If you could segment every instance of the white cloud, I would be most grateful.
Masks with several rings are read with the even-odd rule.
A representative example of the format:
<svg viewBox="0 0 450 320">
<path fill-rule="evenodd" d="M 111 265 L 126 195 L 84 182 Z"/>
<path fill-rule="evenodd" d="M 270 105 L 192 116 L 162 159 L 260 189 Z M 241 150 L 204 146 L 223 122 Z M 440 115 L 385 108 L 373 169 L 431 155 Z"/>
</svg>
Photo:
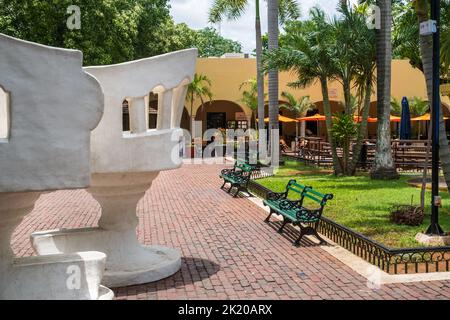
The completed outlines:
<svg viewBox="0 0 450 320">
<path fill-rule="evenodd" d="M 199 29 L 212 25 L 208 23 L 208 12 L 214 0 L 171 0 L 171 13 L 176 23 L 184 22 L 194 29 Z M 238 20 L 230 22 L 226 21 L 220 24 L 221 34 L 225 37 L 238 41 L 242 43 L 244 52 L 252 52 L 255 47 L 255 37 L 254 28 L 255 10 L 254 1 L 249 0 L 248 8 L 244 15 Z M 322 7 L 331 17 L 336 11 L 336 7 L 339 0 L 302 0 L 298 1 L 302 12 L 302 17 L 306 17 L 310 8 L 316 5 Z M 267 14 L 266 5 L 261 6 L 261 16 L 263 35 L 267 30 Z M 351 0 L 351 2 L 356 3 L 356 0 Z M 220 28 L 217 25 L 213 27 Z"/>
</svg>

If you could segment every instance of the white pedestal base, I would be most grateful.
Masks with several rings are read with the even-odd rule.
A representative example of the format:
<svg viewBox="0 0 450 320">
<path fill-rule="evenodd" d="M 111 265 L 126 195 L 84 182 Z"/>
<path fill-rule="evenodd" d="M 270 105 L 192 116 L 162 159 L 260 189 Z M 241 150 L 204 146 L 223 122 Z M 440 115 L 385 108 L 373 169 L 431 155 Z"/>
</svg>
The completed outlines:
<svg viewBox="0 0 450 320">
<path fill-rule="evenodd" d="M 106 255 L 100 252 L 79 252 L 72 254 L 63 254 L 35 257 L 30 257 L 15 259 L 12 264 L 8 267 L 5 276 L 5 282 L 0 285 L 0 299 L 5 300 L 112 300 L 115 294 L 109 289 L 100 285 L 106 261 Z"/>
<path fill-rule="evenodd" d="M 35 257 L 15 258 L 10 246 L 11 235 L 24 216 L 31 211 L 41 193 L 0 193 L 0 299 L 15 300 L 86 300 L 111 299 L 115 296 L 109 289 L 100 286 L 106 262 L 106 255 L 101 252 L 76 252 L 69 254 L 59 254 Z"/>
<path fill-rule="evenodd" d="M 181 266 L 181 254 L 176 250 L 160 246 L 140 246 L 134 234 L 131 238 L 119 233 L 98 229 L 100 228 L 85 228 L 83 229 L 61 230 L 39 232 L 32 234 L 32 243 L 34 248 L 38 254 L 43 255 L 68 252 L 72 252 L 89 247 L 106 253 L 107 257 L 106 269 L 101 283 L 106 286 L 111 287 L 120 287 L 152 282 L 166 278 L 177 272 Z"/>
<path fill-rule="evenodd" d="M 177 272 L 181 266 L 181 254 L 176 250 L 156 245 L 147 247 L 141 245 L 136 238 L 136 228 L 138 224 L 138 219 L 136 215 L 136 205 L 150 187 L 159 172 L 149 173 L 99 174 L 93 175 L 92 187 L 88 190 L 100 204 L 102 208 L 102 215 L 99 221 L 99 227 L 67 230 L 56 230 L 33 233 L 31 240 L 34 248 L 38 254 L 43 255 L 93 250 L 103 252 L 107 255 L 106 268 L 102 284 L 111 287 L 119 287 L 154 282 L 170 276 Z"/>
</svg>

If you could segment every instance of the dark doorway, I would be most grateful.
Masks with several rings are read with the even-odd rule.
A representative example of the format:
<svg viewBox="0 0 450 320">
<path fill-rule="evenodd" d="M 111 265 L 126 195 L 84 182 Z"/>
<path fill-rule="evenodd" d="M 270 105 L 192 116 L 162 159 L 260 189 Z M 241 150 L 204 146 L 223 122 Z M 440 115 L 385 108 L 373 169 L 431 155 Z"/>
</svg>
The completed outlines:
<svg viewBox="0 0 450 320">
<path fill-rule="evenodd" d="M 208 112 L 207 115 L 207 129 L 213 129 L 226 128 L 226 113 L 224 112 Z"/>
<path fill-rule="evenodd" d="M 319 132 L 319 122 L 315 121 L 307 121 L 306 124 L 306 134 L 307 136 L 312 134 L 313 136 L 317 136 Z M 306 117 L 314 116 L 315 115 L 319 113 L 319 109 L 315 109 L 307 112 Z"/>
</svg>

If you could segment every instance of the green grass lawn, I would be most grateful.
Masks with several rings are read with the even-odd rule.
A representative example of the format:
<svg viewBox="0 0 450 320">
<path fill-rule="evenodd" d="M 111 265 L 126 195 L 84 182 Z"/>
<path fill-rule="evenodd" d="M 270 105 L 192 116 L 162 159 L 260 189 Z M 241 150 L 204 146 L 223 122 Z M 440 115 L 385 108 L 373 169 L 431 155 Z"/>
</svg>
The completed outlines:
<svg viewBox="0 0 450 320">
<path fill-rule="evenodd" d="M 334 193 L 334 199 L 328 202 L 324 212 L 324 216 L 361 233 L 390 247 L 395 248 L 414 247 L 421 246 L 413 239 L 417 233 L 425 230 L 430 223 L 430 208 L 427 208 L 426 216 L 422 225 L 418 227 L 403 226 L 397 225 L 389 221 L 390 208 L 396 204 L 411 204 L 412 197 L 415 205 L 420 203 L 420 188 L 416 188 L 407 184 L 407 180 L 411 179 L 414 175 L 404 174 L 399 180 L 389 181 L 381 181 L 371 180 L 365 173 L 354 177 L 336 177 L 329 171 L 308 166 L 295 161 L 286 161 L 285 166 L 281 167 L 275 176 L 257 181 L 268 188 L 278 192 L 283 190 L 290 179 L 296 179 L 298 183 L 311 186 L 321 193 Z M 450 195 L 442 191 L 443 205 L 440 216 L 440 223 L 445 231 L 450 231 Z M 426 203 L 430 202 L 431 195 L 427 191 Z"/>
</svg>

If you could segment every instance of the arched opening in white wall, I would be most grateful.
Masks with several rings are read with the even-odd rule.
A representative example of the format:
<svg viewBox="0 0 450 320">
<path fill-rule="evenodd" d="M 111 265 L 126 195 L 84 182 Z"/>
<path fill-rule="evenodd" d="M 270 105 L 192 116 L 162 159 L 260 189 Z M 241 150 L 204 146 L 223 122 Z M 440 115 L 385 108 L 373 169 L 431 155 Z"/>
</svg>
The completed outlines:
<svg viewBox="0 0 450 320">
<path fill-rule="evenodd" d="M 152 92 L 149 93 L 148 104 L 148 129 L 156 129 L 157 127 L 158 112 L 159 106 L 159 102 L 158 93 Z"/>
<path fill-rule="evenodd" d="M 9 93 L 3 90 L 3 89 L 0 85 L 0 142 L 6 142 L 9 140 L 10 134 L 10 100 Z"/>
<path fill-rule="evenodd" d="M 122 103 L 122 130 L 125 132 L 131 132 L 133 126 L 132 122 L 140 121 L 139 119 L 143 120 L 146 116 L 146 129 L 156 129 L 157 127 L 158 112 L 159 106 L 159 97 L 158 93 L 151 92 L 143 98 L 145 101 L 145 113 L 140 113 L 138 109 L 133 112 L 138 112 L 134 116 L 139 118 L 132 118 L 132 110 L 133 106 L 137 109 L 139 104 L 139 99 L 135 99 L 131 97 L 124 99 Z"/>
<path fill-rule="evenodd" d="M 122 103 L 122 131 L 126 132 L 130 131 L 130 122 L 129 107 L 129 103 L 127 99 L 124 99 Z"/>
</svg>

